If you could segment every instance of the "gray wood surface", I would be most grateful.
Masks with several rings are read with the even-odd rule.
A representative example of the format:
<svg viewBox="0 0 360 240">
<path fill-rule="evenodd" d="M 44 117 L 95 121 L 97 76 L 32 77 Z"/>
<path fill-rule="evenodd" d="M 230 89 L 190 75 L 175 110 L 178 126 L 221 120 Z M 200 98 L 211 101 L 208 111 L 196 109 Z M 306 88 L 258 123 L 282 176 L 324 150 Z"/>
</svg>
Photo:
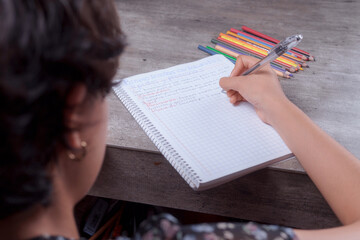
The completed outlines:
<svg viewBox="0 0 360 240">
<path fill-rule="evenodd" d="M 310 62 L 310 68 L 296 74 L 294 79 L 281 79 L 281 83 L 287 96 L 323 129 L 359 158 L 360 156 L 360 62 L 358 57 L 360 50 L 358 43 L 360 38 L 360 1 L 269 1 L 265 0 L 253 1 L 224 0 L 220 1 L 160 0 L 124 0 L 116 1 L 123 30 L 127 36 L 128 45 L 121 59 L 119 71 L 117 77 L 121 78 L 168 67 L 202 58 L 207 55 L 197 50 L 197 44 L 212 45 L 209 40 L 232 27 L 237 28 L 245 25 L 279 39 L 297 33 L 303 34 L 304 38 L 299 47 L 312 53 L 316 58 L 316 62 Z M 216 214 L 270 223 L 281 224 L 302 228 L 314 228 L 335 226 L 339 223 L 296 159 L 292 159 L 273 165 L 269 168 L 208 191 L 202 192 L 193 192 L 170 165 L 166 161 L 117 98 L 111 93 L 109 97 L 110 109 L 108 136 L 108 151 L 102 171 L 90 194 Z M 164 163 L 159 165 L 153 163 Z"/>
<path fill-rule="evenodd" d="M 113 148 L 111 147 L 107 149 L 106 159 L 103 166 L 103 170 L 91 192 L 92 195 L 118 199 L 180 209 L 240 218 L 259 222 L 277 224 L 300 228 L 316 228 L 340 225 L 338 221 L 314 185 L 306 174 L 290 174 L 286 172 L 270 169 L 258 171 L 215 188 L 199 192 L 193 191 L 177 172 L 172 170 L 171 166 L 161 154 L 145 152 Z"/>
</svg>

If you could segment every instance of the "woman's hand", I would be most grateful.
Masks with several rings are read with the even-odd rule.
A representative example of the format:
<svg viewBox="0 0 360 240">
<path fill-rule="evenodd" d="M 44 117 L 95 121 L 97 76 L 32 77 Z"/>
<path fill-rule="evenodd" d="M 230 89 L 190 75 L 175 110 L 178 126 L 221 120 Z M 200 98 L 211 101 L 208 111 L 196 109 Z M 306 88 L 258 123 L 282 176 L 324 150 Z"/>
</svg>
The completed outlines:
<svg viewBox="0 0 360 240">
<path fill-rule="evenodd" d="M 276 107 L 282 107 L 278 104 L 288 100 L 283 92 L 276 74 L 271 68 L 269 64 L 254 73 L 246 76 L 241 76 L 242 73 L 257 63 L 259 59 L 247 56 L 239 56 L 230 77 L 225 77 L 220 79 L 220 86 L 226 91 L 231 103 L 236 105 L 243 101 L 247 101 L 252 104 L 261 120 L 271 125 L 271 111 Z"/>
</svg>

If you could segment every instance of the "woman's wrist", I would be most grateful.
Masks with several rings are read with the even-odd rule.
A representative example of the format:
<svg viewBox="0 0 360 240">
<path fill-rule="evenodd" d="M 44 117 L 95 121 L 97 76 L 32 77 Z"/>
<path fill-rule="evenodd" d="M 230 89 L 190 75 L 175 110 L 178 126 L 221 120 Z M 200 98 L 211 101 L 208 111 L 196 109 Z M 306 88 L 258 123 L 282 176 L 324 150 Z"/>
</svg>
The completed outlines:
<svg viewBox="0 0 360 240">
<path fill-rule="evenodd" d="M 278 120 L 284 116 L 288 114 L 290 114 L 291 110 L 294 106 L 292 102 L 285 96 L 280 98 L 278 97 L 274 98 L 270 98 L 266 100 L 264 105 L 263 108 L 263 112 L 267 123 L 274 127 L 275 128 L 277 123 L 279 122 Z"/>
</svg>

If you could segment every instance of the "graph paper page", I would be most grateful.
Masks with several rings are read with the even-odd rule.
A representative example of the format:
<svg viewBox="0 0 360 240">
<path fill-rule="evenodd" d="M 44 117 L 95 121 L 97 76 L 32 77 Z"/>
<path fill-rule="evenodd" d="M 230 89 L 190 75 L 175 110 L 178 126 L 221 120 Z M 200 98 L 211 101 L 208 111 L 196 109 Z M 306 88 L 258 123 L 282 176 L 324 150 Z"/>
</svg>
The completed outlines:
<svg viewBox="0 0 360 240">
<path fill-rule="evenodd" d="M 122 87 L 130 97 L 163 136 L 163 141 L 169 143 L 187 163 L 200 178 L 202 182 L 208 182 L 264 163 L 291 153 L 282 140 L 272 127 L 264 123 L 259 119 L 251 105 L 244 102 L 237 106 L 230 104 L 227 95 L 222 93 L 219 84 L 219 78 L 229 76 L 234 66 L 231 62 L 221 55 L 215 55 L 195 62 L 180 65 L 166 69 L 139 75 L 124 79 L 118 87 Z"/>
</svg>

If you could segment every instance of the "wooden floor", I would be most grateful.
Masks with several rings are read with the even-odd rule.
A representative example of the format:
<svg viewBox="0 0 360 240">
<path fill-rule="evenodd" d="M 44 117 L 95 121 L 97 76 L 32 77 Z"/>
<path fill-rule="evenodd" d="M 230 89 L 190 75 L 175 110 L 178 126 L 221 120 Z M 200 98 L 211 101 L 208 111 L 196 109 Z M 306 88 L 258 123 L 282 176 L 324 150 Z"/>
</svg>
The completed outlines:
<svg viewBox="0 0 360 240">
<path fill-rule="evenodd" d="M 231 27 L 238 28 L 245 25 L 279 39 L 297 33 L 303 34 L 304 38 L 299 47 L 314 54 L 317 62 L 310 62 L 310 68 L 296 74 L 294 79 L 280 81 L 287 96 L 323 129 L 358 157 L 360 156 L 360 62 L 358 56 L 360 52 L 359 42 L 360 36 L 360 1 L 322 1 L 310 0 L 303 3 L 296 1 L 249 1 L 224 0 L 220 1 L 160 0 L 124 0 L 116 1 L 123 30 L 127 36 L 128 45 L 121 59 L 120 67 L 117 77 L 120 78 L 164 68 L 199 59 L 207 55 L 196 49 L 198 44 L 211 45 L 210 40 Z M 203 192 L 194 192 L 167 162 L 112 92 L 109 97 L 110 109 L 108 136 L 108 151 L 102 171 L 97 182 L 91 191 L 93 195 L 220 215 L 301 228 L 321 228 L 335 226 L 340 224 L 318 191 L 296 159 L 282 162 L 219 187 Z"/>
</svg>

